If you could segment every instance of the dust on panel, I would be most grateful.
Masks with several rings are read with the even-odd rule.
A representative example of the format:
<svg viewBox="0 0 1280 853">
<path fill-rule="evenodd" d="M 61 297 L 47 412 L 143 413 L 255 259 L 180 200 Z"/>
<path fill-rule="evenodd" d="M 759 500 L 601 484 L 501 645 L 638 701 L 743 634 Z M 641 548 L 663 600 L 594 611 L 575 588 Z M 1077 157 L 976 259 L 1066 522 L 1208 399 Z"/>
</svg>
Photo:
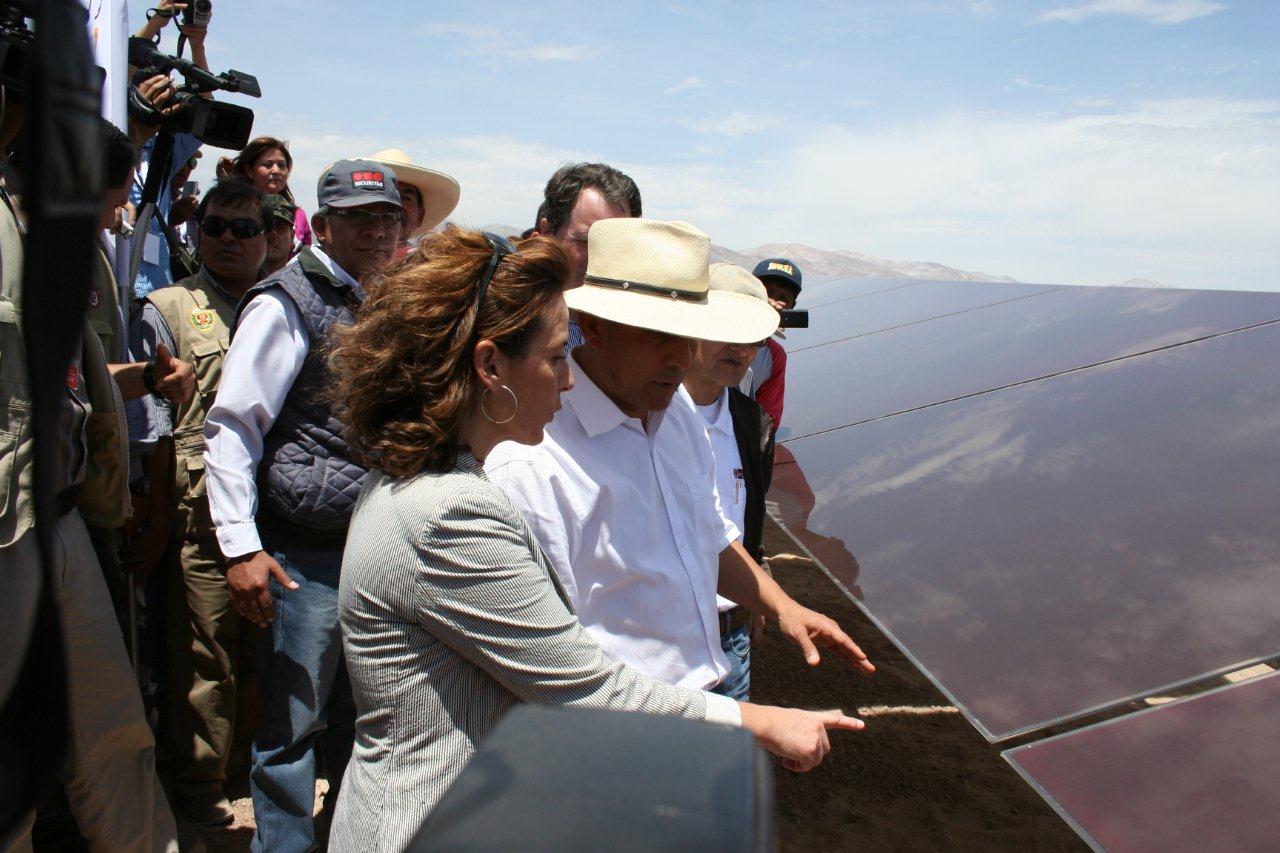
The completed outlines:
<svg viewBox="0 0 1280 853">
<path fill-rule="evenodd" d="M 1110 851 L 1274 850 L 1280 834 L 1280 740 L 1276 736 L 1277 711 L 1280 707 L 1280 674 L 1274 674 L 1005 752 L 1005 757 L 1091 842 Z"/>
<path fill-rule="evenodd" d="M 1007 736 L 1239 662 L 1280 653 L 1280 357 L 1280 324 L 1274 324 L 789 442 L 779 448 L 771 498 L 778 501 L 787 526 L 990 737 Z"/>
</svg>

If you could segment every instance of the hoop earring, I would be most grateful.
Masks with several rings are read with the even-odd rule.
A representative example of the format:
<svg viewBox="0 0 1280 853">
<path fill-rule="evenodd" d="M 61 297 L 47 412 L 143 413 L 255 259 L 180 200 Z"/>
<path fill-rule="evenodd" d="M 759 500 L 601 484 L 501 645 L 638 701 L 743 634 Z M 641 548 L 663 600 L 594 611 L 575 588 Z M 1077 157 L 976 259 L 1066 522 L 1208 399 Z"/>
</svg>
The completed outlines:
<svg viewBox="0 0 1280 853">
<path fill-rule="evenodd" d="M 494 419 L 488 412 L 485 406 L 485 395 L 493 389 L 486 387 L 482 395 L 480 405 L 482 412 L 486 419 L 495 424 L 504 424 L 513 420 L 518 410 L 518 399 L 513 390 L 504 384 L 498 386 L 509 394 L 513 402 L 513 410 L 510 416 L 501 420 Z"/>
</svg>

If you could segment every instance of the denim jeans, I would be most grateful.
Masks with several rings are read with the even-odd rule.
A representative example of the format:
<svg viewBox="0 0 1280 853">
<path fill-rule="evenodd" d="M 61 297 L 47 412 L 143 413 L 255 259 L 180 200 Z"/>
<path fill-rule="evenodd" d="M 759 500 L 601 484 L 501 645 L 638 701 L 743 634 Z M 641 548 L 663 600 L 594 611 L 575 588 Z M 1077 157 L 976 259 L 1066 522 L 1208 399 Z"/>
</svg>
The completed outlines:
<svg viewBox="0 0 1280 853">
<path fill-rule="evenodd" d="M 750 624 L 741 627 L 721 637 L 722 648 L 730 664 L 730 672 L 718 685 L 712 688 L 712 692 L 743 702 L 749 701 L 750 677 Z"/>
<path fill-rule="evenodd" d="M 322 740 L 345 742 L 345 748 L 325 749 L 326 771 L 331 783 L 329 798 L 336 796 L 349 754 L 354 721 L 329 718 L 343 664 L 337 600 L 342 548 L 308 545 L 302 535 L 263 524 L 264 546 L 300 588 L 286 591 L 273 577 L 270 584 L 276 618 L 261 635 L 259 646 L 259 677 L 264 719 L 252 747 L 251 790 L 257 827 L 252 844 L 254 851 L 304 851 L 316 848 L 313 815 L 316 775 L 315 745 Z M 342 729 L 326 739 L 321 736 L 332 727 Z"/>
</svg>

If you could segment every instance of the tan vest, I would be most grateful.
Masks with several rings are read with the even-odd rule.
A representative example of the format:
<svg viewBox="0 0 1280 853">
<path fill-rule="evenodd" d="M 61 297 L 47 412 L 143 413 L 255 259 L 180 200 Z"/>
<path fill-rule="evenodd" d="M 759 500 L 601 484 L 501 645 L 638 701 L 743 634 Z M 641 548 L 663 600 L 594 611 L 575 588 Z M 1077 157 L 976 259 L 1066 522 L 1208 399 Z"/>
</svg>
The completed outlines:
<svg viewBox="0 0 1280 853">
<path fill-rule="evenodd" d="M 163 316 L 177 346 L 174 356 L 190 363 L 197 376 L 197 389 L 192 401 L 177 408 L 174 427 L 175 473 L 175 494 L 180 497 L 175 519 L 179 534 L 191 537 L 213 536 L 214 528 L 209 511 L 204 472 L 204 426 L 208 410 L 212 407 L 220 380 L 223 361 L 230 342 L 230 331 L 235 319 L 236 305 L 226 300 L 202 273 L 157 290 L 145 297 Z"/>
<path fill-rule="evenodd" d="M 21 311 L 22 244 L 15 217 L 7 203 L 0 203 L 0 290 L 0 455 L 0 548 L 14 543 L 32 524 L 34 520 L 30 386 L 23 346 Z M 129 516 L 127 429 L 119 391 L 107 368 L 107 361 L 97 332 L 86 317 L 82 332 L 82 370 L 91 411 L 85 426 L 86 456 L 86 476 L 77 493 L 77 506 L 88 523 L 110 528 L 119 527 Z M 114 288 L 114 277 L 109 278 L 109 286 Z"/>
<path fill-rule="evenodd" d="M 8 547 L 17 541 L 34 523 L 34 503 L 32 494 L 34 450 L 31 417 L 31 392 L 21 327 L 21 284 L 23 265 L 22 237 L 17 220 L 7 198 L 0 199 L 0 548 Z"/>
<path fill-rule="evenodd" d="M 116 363 L 122 360 L 123 321 L 120 311 L 117 281 L 106 252 L 100 242 L 95 247 L 93 272 L 87 317 L 93 331 L 98 337 L 107 362 Z"/>
</svg>

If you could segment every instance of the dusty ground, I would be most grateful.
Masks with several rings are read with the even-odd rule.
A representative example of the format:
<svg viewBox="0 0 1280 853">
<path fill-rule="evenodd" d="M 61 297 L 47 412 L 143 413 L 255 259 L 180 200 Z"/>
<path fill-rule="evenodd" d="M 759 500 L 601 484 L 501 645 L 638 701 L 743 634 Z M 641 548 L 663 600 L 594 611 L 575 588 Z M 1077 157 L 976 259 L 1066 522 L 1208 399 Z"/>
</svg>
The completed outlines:
<svg viewBox="0 0 1280 853">
<path fill-rule="evenodd" d="M 814 708 L 838 707 L 864 717 L 868 728 L 860 733 L 836 733 L 832 753 L 822 766 L 805 775 L 778 770 L 775 776 L 776 818 L 780 846 L 785 850 L 1088 850 L 1075 834 L 1007 764 L 989 744 L 808 559 L 772 558 L 775 577 L 794 598 L 836 619 L 878 666 L 875 675 L 859 676 L 841 662 L 825 660 L 818 669 L 809 669 L 794 646 L 772 631 L 752 649 L 752 700 L 758 702 Z M 766 534 L 766 549 L 776 555 L 794 550 L 789 539 L 775 527 Z"/>
<path fill-rule="evenodd" d="M 807 775 L 778 770 L 775 779 L 776 825 L 782 850 L 1086 850 L 1078 838 L 1000 757 L 999 750 L 989 744 L 811 562 L 793 557 L 774 557 L 775 576 L 793 597 L 835 618 L 856 639 L 879 668 L 872 677 L 859 676 L 840 661 L 826 661 L 817 669 L 809 669 L 794 647 L 772 630 L 753 650 L 752 683 L 754 701 L 810 708 L 841 708 L 864 717 L 869 725 L 864 732 L 835 734 L 832 754 L 822 766 Z M 180 823 L 180 838 L 184 851 L 247 851 L 253 831 L 252 803 L 248 798 L 246 759 L 237 755 L 231 770 L 236 823 L 216 831 Z M 765 546 L 774 555 L 795 550 L 787 536 L 770 524 Z M 41 850 L 78 849 L 46 834 Z M 326 785 L 322 781 L 317 788 L 317 808 Z"/>
</svg>

